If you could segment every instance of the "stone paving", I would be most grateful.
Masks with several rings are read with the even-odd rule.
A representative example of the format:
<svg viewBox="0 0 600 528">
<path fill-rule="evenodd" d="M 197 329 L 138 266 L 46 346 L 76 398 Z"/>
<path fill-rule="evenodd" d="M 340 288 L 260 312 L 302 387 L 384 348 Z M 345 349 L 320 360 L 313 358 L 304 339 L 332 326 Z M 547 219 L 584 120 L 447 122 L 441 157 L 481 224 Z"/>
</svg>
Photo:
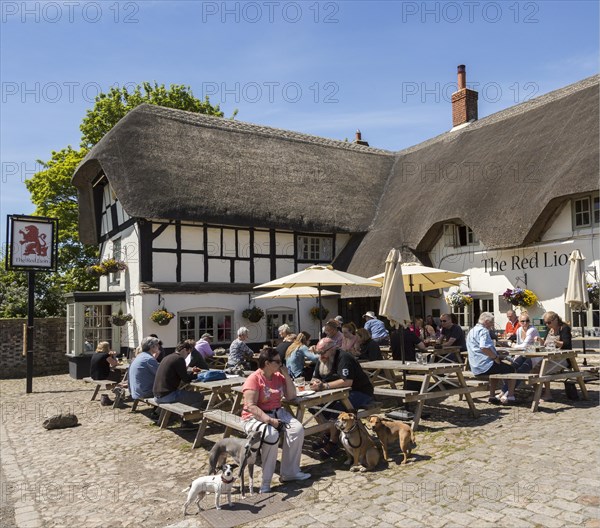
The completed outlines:
<svg viewBox="0 0 600 528">
<path fill-rule="evenodd" d="M 489 405 L 484 397 L 474 400 L 482 415 L 474 421 L 468 414 L 466 402 L 453 398 L 425 407 L 431 415 L 417 435 L 418 446 L 408 465 L 382 464 L 375 472 L 364 474 L 350 473 L 343 464 L 344 456 L 330 462 L 318 462 L 306 441 L 302 464 L 315 478 L 302 483 L 280 485 L 275 477 L 273 491 L 283 494 L 289 505 L 287 512 L 249 522 L 246 527 L 322 526 L 425 527 L 569 527 L 600 528 L 599 419 L 599 387 L 596 381 L 588 386 L 592 400 L 575 402 L 566 399 L 561 384 L 552 384 L 555 402 L 543 404 L 539 413 L 530 413 L 528 404 L 508 408 Z M 195 431 L 159 430 L 146 411 L 131 414 L 128 409 L 111 410 L 89 401 L 92 391 L 90 387 L 65 375 L 34 379 L 34 394 L 25 395 L 25 380 L 0 380 L 1 440 L 0 502 L 1 526 L 25 528 L 48 527 L 149 527 L 192 528 L 209 525 L 199 514 L 182 519 L 183 491 L 195 477 L 206 473 L 208 449 L 219 435 L 215 428 L 201 449 L 190 450 Z M 74 411 L 82 425 L 71 429 L 47 431 L 40 426 L 45 417 L 61 412 Z M 206 508 L 214 507 L 211 496 L 202 503 Z M 397 448 L 392 452 L 396 461 L 400 456 Z"/>
</svg>

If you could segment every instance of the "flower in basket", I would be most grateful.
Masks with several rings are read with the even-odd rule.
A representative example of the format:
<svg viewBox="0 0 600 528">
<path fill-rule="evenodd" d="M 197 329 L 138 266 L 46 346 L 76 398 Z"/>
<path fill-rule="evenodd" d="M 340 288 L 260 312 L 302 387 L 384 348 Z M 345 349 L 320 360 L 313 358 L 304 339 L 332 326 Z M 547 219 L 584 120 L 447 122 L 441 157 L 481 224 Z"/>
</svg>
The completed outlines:
<svg viewBox="0 0 600 528">
<path fill-rule="evenodd" d="M 264 311 L 260 308 L 254 305 L 253 307 L 243 310 L 242 315 L 245 319 L 247 319 L 251 322 L 255 323 L 261 320 L 264 316 Z"/>
<path fill-rule="evenodd" d="M 111 324 L 115 326 L 123 326 L 134 318 L 131 314 L 123 314 L 122 310 L 118 310 L 120 311 L 117 313 L 112 313 L 110 320 Z"/>
<path fill-rule="evenodd" d="M 531 290 L 519 288 L 513 289 L 507 289 L 502 295 L 507 302 L 515 306 L 525 307 L 529 307 L 533 306 L 537 303 L 538 299 L 535 293 L 534 294 Z"/>
<path fill-rule="evenodd" d="M 123 261 L 110 258 L 109 259 L 105 259 L 98 264 L 90 266 L 86 270 L 88 274 L 99 277 L 100 276 L 107 275 L 110 273 L 118 273 L 116 272 L 127 270 L 127 264 Z"/>
<path fill-rule="evenodd" d="M 459 291 L 449 293 L 449 295 L 445 297 L 447 304 L 454 307 L 461 307 L 470 305 L 473 301 L 472 296 L 464 293 L 459 290 Z"/>
<path fill-rule="evenodd" d="M 164 308 L 153 311 L 149 318 L 154 322 L 160 325 L 166 325 L 176 316 Z"/>
<path fill-rule="evenodd" d="M 327 315 L 329 314 L 329 310 L 322 306 L 320 312 L 318 304 L 317 306 L 313 306 L 309 311 L 313 319 L 317 320 L 321 319 L 322 320 L 326 319 Z M 321 315 L 321 317 L 318 316 Z"/>
<path fill-rule="evenodd" d="M 116 273 L 120 271 L 124 271 L 127 270 L 127 265 L 124 261 L 118 260 L 111 258 L 102 261 L 100 264 L 106 271 L 108 273 Z"/>
<path fill-rule="evenodd" d="M 593 304 L 598 304 L 599 300 L 599 286 L 598 282 L 593 282 L 595 283 L 587 283 L 587 289 L 589 298 L 589 302 Z"/>
</svg>

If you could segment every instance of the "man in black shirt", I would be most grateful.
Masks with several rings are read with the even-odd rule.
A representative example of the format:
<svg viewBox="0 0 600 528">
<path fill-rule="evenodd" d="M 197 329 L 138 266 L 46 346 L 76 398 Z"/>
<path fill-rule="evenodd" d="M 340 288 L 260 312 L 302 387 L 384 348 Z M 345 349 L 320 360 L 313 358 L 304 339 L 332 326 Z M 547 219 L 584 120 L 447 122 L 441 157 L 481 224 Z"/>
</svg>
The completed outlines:
<svg viewBox="0 0 600 528">
<path fill-rule="evenodd" d="M 201 393 L 178 388 L 183 383 L 188 383 L 194 379 L 199 369 L 195 367 L 188 371 L 185 359 L 190 354 L 194 347 L 192 341 L 185 341 L 176 347 L 176 351 L 172 354 L 167 355 L 159 365 L 154 382 L 153 391 L 155 398 L 158 403 L 169 403 L 180 402 L 195 407 L 200 408 L 204 397 Z"/>
<path fill-rule="evenodd" d="M 374 389 L 368 377 L 356 359 L 349 353 L 337 348 L 333 340 L 329 338 L 322 338 L 316 346 L 316 353 L 319 357 L 310 386 L 312 390 L 318 391 L 351 387 L 349 399 L 355 409 L 364 408 L 373 402 Z M 337 449 L 339 432 L 332 423 L 329 442 L 325 439 L 317 444 L 322 445 L 321 457 L 327 458 L 333 455 Z M 340 402 L 335 402 L 329 408 L 347 411 Z"/>
<path fill-rule="evenodd" d="M 462 329 L 458 324 L 454 324 L 452 321 L 451 315 L 447 314 L 441 314 L 440 321 L 442 328 L 441 332 L 444 339 L 445 339 L 444 346 L 459 346 L 461 351 L 467 351 L 465 335 Z"/>
</svg>

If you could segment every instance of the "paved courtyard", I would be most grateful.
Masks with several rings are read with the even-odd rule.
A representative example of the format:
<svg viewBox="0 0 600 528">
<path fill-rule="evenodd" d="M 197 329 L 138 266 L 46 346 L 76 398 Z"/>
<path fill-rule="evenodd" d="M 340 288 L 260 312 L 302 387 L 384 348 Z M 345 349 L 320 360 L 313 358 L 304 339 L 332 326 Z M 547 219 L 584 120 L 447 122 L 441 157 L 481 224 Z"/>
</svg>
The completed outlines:
<svg viewBox="0 0 600 528">
<path fill-rule="evenodd" d="M 374 473 L 352 474 L 344 467 L 342 455 L 334 461 L 319 462 L 306 441 L 302 466 L 312 473 L 314 478 L 303 483 L 279 484 L 276 477 L 273 482 L 276 501 L 284 500 L 285 509 L 275 515 L 245 522 L 247 527 L 323 526 L 422 527 L 551 527 L 576 526 L 599 528 L 600 483 L 599 460 L 600 419 L 598 382 L 588 385 L 591 401 L 572 402 L 566 399 L 561 384 L 553 384 L 555 402 L 543 404 L 539 413 L 531 414 L 527 404 L 510 408 L 487 405 L 485 397 L 474 400 L 482 415 L 475 421 L 468 416 L 466 403 L 453 397 L 425 408 L 430 415 L 417 435 L 418 446 L 408 465 L 382 464 Z M 89 401 L 93 389 L 64 375 L 34 379 L 34 394 L 25 395 L 25 380 L 0 380 L 1 430 L 1 527 L 180 527 L 211 526 L 202 515 L 189 515 L 184 521 L 181 509 L 186 496 L 181 492 L 193 479 L 207 472 L 207 449 L 218 436 L 219 429 L 210 429 L 208 439 L 199 450 L 190 450 L 195 431 L 159 430 L 146 411 L 131 414 L 128 408 L 113 410 Z M 40 425 L 46 416 L 68 411 L 76 412 L 81 425 L 73 429 L 47 431 Z M 214 508 L 212 495 L 203 501 L 204 508 Z M 394 461 L 399 459 L 398 448 L 393 449 Z M 236 492 L 234 502 L 242 500 Z"/>
</svg>

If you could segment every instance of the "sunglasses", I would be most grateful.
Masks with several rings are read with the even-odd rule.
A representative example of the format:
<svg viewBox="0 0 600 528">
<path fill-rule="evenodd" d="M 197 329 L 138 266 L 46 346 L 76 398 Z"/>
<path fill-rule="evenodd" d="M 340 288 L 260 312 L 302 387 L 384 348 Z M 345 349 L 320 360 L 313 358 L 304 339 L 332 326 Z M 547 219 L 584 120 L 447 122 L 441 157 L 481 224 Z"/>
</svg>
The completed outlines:
<svg viewBox="0 0 600 528">
<path fill-rule="evenodd" d="M 530 319 L 525 319 L 527 320 L 520 320 L 520 323 L 529 323 L 530 321 Z"/>
<path fill-rule="evenodd" d="M 448 320 L 440 320 L 441 324 L 442 323 L 450 322 Z"/>
</svg>

